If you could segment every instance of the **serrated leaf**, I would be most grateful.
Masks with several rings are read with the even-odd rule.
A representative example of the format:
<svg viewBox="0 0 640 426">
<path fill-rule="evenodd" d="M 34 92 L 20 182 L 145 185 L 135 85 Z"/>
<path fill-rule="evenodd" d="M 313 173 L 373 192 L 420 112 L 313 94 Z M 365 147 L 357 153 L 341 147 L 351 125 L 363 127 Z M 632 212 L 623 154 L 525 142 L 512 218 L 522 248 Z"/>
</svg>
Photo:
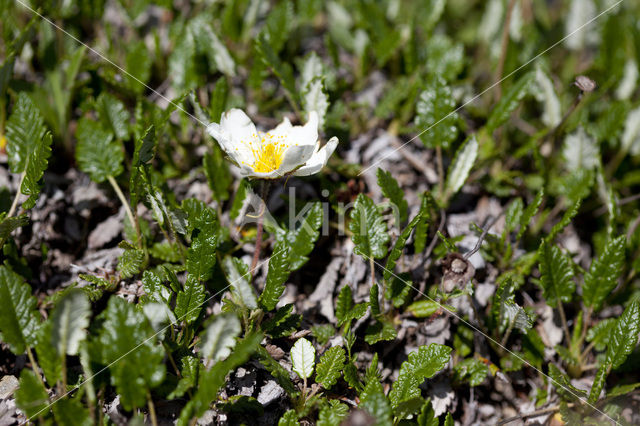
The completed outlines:
<svg viewBox="0 0 640 426">
<path fill-rule="evenodd" d="M 237 317 L 234 313 L 228 312 L 217 316 L 209 323 L 201 334 L 200 354 L 206 359 L 217 362 L 228 357 L 236 343 L 236 339 L 239 335 L 241 331 L 241 324 Z"/>
<path fill-rule="evenodd" d="M 49 386 L 52 387 L 62 378 L 62 360 L 55 346 L 51 344 L 52 340 L 52 331 L 53 325 L 52 321 L 49 319 L 39 328 L 37 337 L 36 352 L 38 356 L 38 362 L 40 367 Z"/>
<path fill-rule="evenodd" d="M 516 83 L 507 90 L 493 110 L 487 122 L 486 127 L 488 133 L 490 134 L 509 119 L 512 112 L 519 106 L 521 102 L 530 92 L 531 85 L 535 79 L 535 72 L 529 72 L 518 80 Z"/>
<path fill-rule="evenodd" d="M 523 210 L 524 210 L 523 203 L 521 198 L 516 198 L 509 205 L 505 213 L 505 228 L 504 232 L 507 234 L 515 230 L 520 224 L 522 220 Z"/>
<path fill-rule="evenodd" d="M 278 243 L 274 248 L 273 253 L 269 260 L 269 267 L 266 279 L 265 286 L 259 299 L 259 304 L 267 311 L 274 310 L 279 300 L 285 289 L 284 285 L 290 273 L 289 256 L 290 256 L 289 249 L 284 243 Z"/>
<path fill-rule="evenodd" d="M 404 229 L 398 237 L 389 254 L 387 260 L 383 273 L 383 278 L 388 281 L 390 279 L 396 265 L 396 261 L 400 258 L 412 231 L 422 219 L 422 212 L 419 212 Z"/>
<path fill-rule="evenodd" d="M 616 322 L 616 318 L 607 318 L 599 322 L 587 331 L 586 337 L 586 341 L 591 343 L 592 342 L 596 350 L 601 351 L 605 349 L 609 341 L 612 331 L 615 326 Z"/>
<path fill-rule="evenodd" d="M 326 351 L 320 359 L 316 369 L 316 382 L 322 384 L 323 387 L 328 390 L 334 385 L 335 385 L 338 379 L 342 374 L 342 370 L 344 366 L 345 358 L 345 352 L 343 348 L 338 346 L 334 346 Z"/>
<path fill-rule="evenodd" d="M 602 364 L 598 369 L 595 376 L 589 395 L 588 399 L 589 403 L 594 404 L 598 400 L 603 388 L 605 384 L 606 378 L 608 374 L 608 364 Z"/>
<path fill-rule="evenodd" d="M 154 339 L 154 332 L 142 311 L 118 297 L 110 297 L 106 310 L 100 314 L 99 318 L 102 322 L 102 327 L 97 338 L 97 342 L 101 355 L 103 365 L 108 365 L 111 373 L 111 381 L 120 397 L 120 402 L 125 409 L 131 410 L 135 407 L 142 407 L 146 405 L 148 392 L 162 383 L 165 374 L 164 357 L 164 349 Z"/>
<path fill-rule="evenodd" d="M 457 151 L 453 161 L 450 166 L 447 175 L 445 186 L 445 191 L 448 198 L 456 194 L 465 182 L 476 160 L 478 152 L 478 143 L 475 136 L 471 136 Z"/>
<path fill-rule="evenodd" d="M 217 144 L 213 146 L 213 153 L 206 153 L 203 158 L 203 166 L 205 175 L 215 198 L 219 203 L 229 199 L 229 187 L 234 180 L 224 159 L 221 151 Z"/>
<path fill-rule="evenodd" d="M 262 325 L 263 330 L 273 338 L 278 338 L 286 336 L 289 336 L 295 332 L 299 326 L 301 321 L 301 316 L 293 313 L 293 304 L 288 304 L 276 310 L 276 311 L 271 318 L 263 322 Z"/>
<path fill-rule="evenodd" d="M 555 308 L 560 302 L 567 303 L 571 301 L 575 288 L 575 283 L 573 280 L 574 273 L 572 268 L 570 259 L 564 255 L 558 247 L 550 245 L 547 241 L 543 241 L 539 248 L 538 253 L 540 276 L 539 284 L 543 291 L 543 296 L 547 304 Z"/>
<path fill-rule="evenodd" d="M 448 36 L 441 34 L 435 34 L 430 39 L 427 48 L 427 66 L 429 75 L 442 77 L 446 81 L 452 82 L 458 75 L 464 65 L 464 47 L 462 43 L 454 43 Z"/>
<path fill-rule="evenodd" d="M 501 332 L 504 332 L 507 328 L 512 327 L 517 329 L 524 333 L 533 327 L 533 319 L 527 311 L 515 302 L 515 287 L 512 280 L 509 278 L 503 281 L 496 290 L 494 301 L 492 308 L 492 314 L 497 319 Z"/>
<path fill-rule="evenodd" d="M 314 202 L 300 221 L 300 225 L 296 228 L 288 231 L 285 237 L 290 248 L 289 255 L 289 260 L 291 271 L 297 270 L 307 262 L 309 253 L 313 250 L 315 244 L 320 234 L 319 229 L 323 222 L 323 213 L 321 203 Z"/>
<path fill-rule="evenodd" d="M 148 163 L 152 160 L 155 154 L 155 149 L 157 142 L 155 127 L 152 125 L 147 128 L 142 137 L 136 139 L 135 143 L 133 159 L 133 166 L 139 166 Z"/>
<path fill-rule="evenodd" d="M 118 264 L 117 268 L 120 272 L 123 278 L 129 278 L 139 273 L 143 265 L 144 261 L 144 254 L 143 250 L 138 249 L 134 248 L 126 248 L 122 254 L 118 259 Z"/>
<path fill-rule="evenodd" d="M 232 289 L 232 291 L 239 300 L 247 309 L 256 309 L 258 306 L 255 294 L 253 288 L 250 283 L 251 276 L 249 272 L 249 267 L 240 259 L 232 257 L 226 257 L 223 261 L 223 267 L 227 275 L 227 279 Z"/>
<path fill-rule="evenodd" d="M 600 153 L 597 141 L 588 135 L 585 131 L 583 127 L 579 127 L 575 132 L 570 134 L 565 137 L 562 154 L 564 158 L 564 164 L 567 170 L 572 171 L 588 169 L 594 169 L 600 162 Z"/>
<path fill-rule="evenodd" d="M 306 338 L 299 338 L 293 346 L 290 353 L 292 365 L 292 369 L 300 378 L 305 379 L 310 377 L 313 373 L 315 362 L 315 349 L 311 343 Z"/>
<path fill-rule="evenodd" d="M 94 425 L 91 416 L 90 418 L 89 410 L 78 397 L 74 398 L 66 397 L 55 401 L 57 402 L 51 406 L 54 414 L 56 425 L 65 426 L 89 426 Z"/>
<path fill-rule="evenodd" d="M 12 173 L 21 173 L 25 171 L 31 158 L 31 154 L 38 149 L 38 145 L 41 144 L 46 132 L 43 119 L 39 111 L 25 91 L 21 91 L 14 106 L 13 111 L 6 124 L 6 132 L 7 144 L 6 148 L 10 169 Z"/>
<path fill-rule="evenodd" d="M 371 310 L 372 315 L 375 316 L 380 315 L 381 311 L 379 299 L 379 288 L 377 283 L 373 283 L 373 284 L 370 290 L 369 303 Z"/>
<path fill-rule="evenodd" d="M 553 226 L 551 230 L 545 239 L 550 242 L 554 240 L 557 235 L 566 227 L 577 214 L 582 201 L 578 200 L 566 210 L 561 220 Z"/>
<path fill-rule="evenodd" d="M 437 417 L 435 417 L 435 413 L 432 406 L 430 399 L 427 399 L 422 407 L 421 411 L 417 418 L 417 426 L 439 426 L 439 422 Z"/>
<path fill-rule="evenodd" d="M 435 301 L 431 300 L 420 300 L 413 303 L 406 308 L 406 311 L 410 313 L 414 316 L 418 318 L 424 318 L 429 317 L 435 313 L 440 307 L 440 304 Z"/>
<path fill-rule="evenodd" d="M 52 326 L 51 343 L 56 349 L 60 356 L 71 355 L 77 355 L 80 342 L 86 338 L 86 329 L 89 325 L 89 321 L 91 314 L 91 306 L 84 292 L 83 291 L 74 289 L 66 293 L 56 304 L 51 317 Z"/>
<path fill-rule="evenodd" d="M 243 339 L 239 340 L 236 345 L 232 356 L 213 365 L 211 369 L 202 373 L 198 383 L 197 390 L 187 405 L 183 408 L 178 421 L 178 425 L 187 425 L 192 418 L 201 416 L 209 407 L 211 402 L 217 398 L 217 393 L 224 384 L 226 377 L 230 371 L 247 362 L 252 353 L 258 348 L 263 336 L 258 333 L 250 333 Z"/>
<path fill-rule="evenodd" d="M 389 399 L 393 407 L 397 407 L 402 402 L 420 396 L 420 392 L 419 387 L 425 379 L 430 378 L 445 367 L 450 358 L 451 348 L 440 344 L 433 343 L 428 346 L 421 346 L 417 352 L 410 353 L 407 361 L 403 362 L 401 366 L 399 375 L 389 394 Z"/>
<path fill-rule="evenodd" d="M 189 273 L 199 281 L 204 281 L 211 278 L 212 270 L 216 262 L 216 249 L 218 245 L 218 235 L 212 231 L 216 230 L 208 230 L 209 232 L 201 231 L 193 240 L 187 252 L 186 263 L 186 268 Z"/>
<path fill-rule="evenodd" d="M 527 228 L 531 223 L 532 218 L 536 215 L 542 203 L 544 196 L 544 189 L 540 189 L 532 203 L 525 208 L 520 221 L 520 229 L 516 237 L 516 241 L 520 240 L 524 234 Z"/>
<path fill-rule="evenodd" d="M 399 221 L 395 226 L 399 226 L 407 220 L 408 204 L 404 197 L 404 192 L 390 173 L 382 169 L 378 168 L 377 173 L 377 181 L 384 196 L 389 199 L 398 210 Z"/>
<path fill-rule="evenodd" d="M 271 37 L 263 31 L 262 33 L 258 35 L 255 46 L 265 66 L 271 69 L 271 70 L 279 80 L 282 86 L 285 90 L 287 94 L 287 97 L 292 105 L 297 107 L 298 101 L 295 86 L 292 67 L 287 63 L 283 63 L 278 56 L 269 39 Z"/>
<path fill-rule="evenodd" d="M 298 421 L 298 416 L 295 410 L 287 410 L 282 416 L 279 420 L 278 422 L 278 426 L 299 426 L 300 424 Z"/>
<path fill-rule="evenodd" d="M 23 214 L 22 215 L 9 217 L 5 217 L 0 220 L 0 240 L 4 240 L 8 238 L 11 233 L 15 230 L 29 223 L 29 219 L 27 215 Z M 2 215 L 4 216 L 4 212 Z"/>
<path fill-rule="evenodd" d="M 32 208 L 35 204 L 41 189 L 41 180 L 48 165 L 48 161 L 51 155 L 52 135 L 48 132 L 44 137 L 33 146 L 33 150 L 29 154 L 24 177 L 20 190 L 23 194 L 31 196 L 21 207 L 26 210 Z"/>
<path fill-rule="evenodd" d="M 0 300 L 2 300 L 2 309 L 0 309 L 0 330 L 3 342 L 7 344 L 12 352 L 17 355 L 23 354 L 28 346 L 33 346 L 36 342 L 36 336 L 39 324 L 36 308 L 37 301 L 31 294 L 31 287 L 18 275 L 5 266 L 0 266 Z"/>
<path fill-rule="evenodd" d="M 374 324 L 369 325 L 365 331 L 365 340 L 368 344 L 373 345 L 381 341 L 386 341 L 393 340 L 397 338 L 397 332 L 392 322 L 383 317 L 378 319 Z"/>
<path fill-rule="evenodd" d="M 321 130 L 324 128 L 325 118 L 329 105 L 328 96 L 324 89 L 323 78 L 317 78 L 308 83 L 302 95 L 302 102 L 304 110 L 308 113 L 315 111 L 318 115 L 318 126 Z"/>
<path fill-rule="evenodd" d="M 76 158 L 80 170 L 88 174 L 95 183 L 100 183 L 106 180 L 108 176 L 116 177 L 122 173 L 124 156 L 121 144 L 113 139 L 113 134 L 102 129 L 99 123 L 93 121 L 85 117 L 79 120 L 76 132 L 76 136 L 78 141 L 76 148 Z"/>
<path fill-rule="evenodd" d="M 349 229 L 352 233 L 352 240 L 355 245 L 354 252 L 362 256 L 367 260 L 374 258 L 381 258 L 387 254 L 387 245 L 389 241 L 389 237 L 386 225 L 374 202 L 364 194 L 359 194 L 354 204 L 354 207 L 350 215 L 351 221 L 349 224 Z"/>
<path fill-rule="evenodd" d="M 106 131 L 115 135 L 119 139 L 127 139 L 129 135 L 129 123 L 130 115 L 120 100 L 106 92 L 102 92 L 98 97 L 96 101 L 96 108 L 102 123 Z"/>
<path fill-rule="evenodd" d="M 609 240 L 600 256 L 596 259 L 592 261 L 589 271 L 585 274 L 583 288 L 583 299 L 585 306 L 592 308 L 596 313 L 599 309 L 604 301 L 616 287 L 618 279 L 623 269 L 626 240 L 625 235 Z"/>
<path fill-rule="evenodd" d="M 336 303 L 336 309 L 335 313 L 338 321 L 338 327 L 354 319 L 358 319 L 364 315 L 368 306 L 367 302 L 354 305 L 351 288 L 347 285 L 344 285 L 340 291 Z"/>
<path fill-rule="evenodd" d="M 339 400 L 333 400 L 329 400 L 320 410 L 318 416 L 317 426 L 339 426 L 346 417 L 349 411 L 348 406 L 338 401 Z"/>
<path fill-rule="evenodd" d="M 168 58 L 168 72 L 167 74 L 171 76 L 173 84 L 178 91 L 185 91 L 194 87 L 197 82 L 196 64 L 194 58 L 196 51 L 196 44 L 193 32 L 189 27 L 184 27 L 180 35 L 176 39 L 175 47 Z"/>
<path fill-rule="evenodd" d="M 468 383 L 472 387 L 480 385 L 486 378 L 489 374 L 489 369 L 487 365 L 480 360 L 473 358 L 469 358 L 460 362 L 454 366 L 455 376 L 457 380 L 464 381 Z"/>
<path fill-rule="evenodd" d="M 633 300 L 627 307 L 622 314 L 616 321 L 616 323 L 611 333 L 608 345 L 605 359 L 605 363 L 612 366 L 613 369 L 617 369 L 626 359 L 629 354 L 635 347 L 638 340 L 638 334 L 640 331 L 640 302 Z"/>
<path fill-rule="evenodd" d="M 414 248 L 416 253 L 420 253 L 424 251 L 426 244 L 430 218 L 430 201 L 431 197 L 428 192 L 420 195 L 421 201 L 419 213 L 423 216 L 418 222 L 415 227 L 414 242 Z"/>
<path fill-rule="evenodd" d="M 419 95 L 416 106 L 416 114 L 415 125 L 421 130 L 420 138 L 425 146 L 429 148 L 434 148 L 438 146 L 444 149 L 448 149 L 453 141 L 458 137 L 458 126 L 459 117 L 455 109 L 455 102 L 452 95 L 451 90 L 446 84 L 445 80 L 438 76 L 431 79 L 427 87 Z"/>
<path fill-rule="evenodd" d="M 196 279 L 193 275 L 189 275 L 184 286 L 184 290 L 177 293 L 176 304 L 174 311 L 178 321 L 183 321 L 189 324 L 197 320 L 202 309 L 202 306 L 206 298 L 206 295 L 204 285 Z"/>
<path fill-rule="evenodd" d="M 49 403 L 47 391 L 42 383 L 38 379 L 35 373 L 31 369 L 24 368 L 20 375 L 19 386 L 15 393 L 16 403 L 17 407 L 25 413 L 30 419 L 42 416 L 46 414 Z"/>
<path fill-rule="evenodd" d="M 214 72 L 217 70 L 230 77 L 235 76 L 235 63 L 227 48 L 215 32 L 210 20 L 201 15 L 193 19 L 189 24 L 189 29 L 195 39 L 197 50 L 207 56 L 210 70 Z"/>
<path fill-rule="evenodd" d="M 549 366 L 548 372 L 554 387 L 560 396 L 565 400 L 574 401 L 578 399 L 586 398 L 586 392 L 578 389 L 572 385 L 568 377 L 558 369 L 552 362 Z"/>
<path fill-rule="evenodd" d="M 367 386 L 366 393 L 361 394 L 361 401 L 359 405 L 359 408 L 363 409 L 369 413 L 376 421 L 377 426 L 392 426 L 392 411 L 387 398 L 380 383 L 376 383 Z"/>
</svg>

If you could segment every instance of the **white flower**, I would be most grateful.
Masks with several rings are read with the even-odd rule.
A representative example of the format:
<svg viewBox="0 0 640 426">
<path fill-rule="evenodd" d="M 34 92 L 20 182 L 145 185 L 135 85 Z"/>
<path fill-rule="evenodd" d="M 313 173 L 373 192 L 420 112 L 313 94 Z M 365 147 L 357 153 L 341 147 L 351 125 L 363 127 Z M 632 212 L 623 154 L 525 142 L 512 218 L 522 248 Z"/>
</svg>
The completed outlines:
<svg viewBox="0 0 640 426">
<path fill-rule="evenodd" d="M 303 126 L 292 126 L 291 122 L 286 118 L 275 128 L 266 133 L 257 131 L 255 125 L 247 115 L 240 109 L 231 109 L 223 114 L 220 123 L 212 123 L 207 128 L 208 133 L 217 140 L 220 146 L 228 156 L 239 168 L 243 176 L 264 179 L 275 179 L 291 174 L 298 176 L 307 176 L 319 172 L 325 164 L 337 146 L 338 138 L 332 137 L 321 149 L 318 137 L 318 116 L 315 111 L 309 112 L 309 121 Z"/>
</svg>

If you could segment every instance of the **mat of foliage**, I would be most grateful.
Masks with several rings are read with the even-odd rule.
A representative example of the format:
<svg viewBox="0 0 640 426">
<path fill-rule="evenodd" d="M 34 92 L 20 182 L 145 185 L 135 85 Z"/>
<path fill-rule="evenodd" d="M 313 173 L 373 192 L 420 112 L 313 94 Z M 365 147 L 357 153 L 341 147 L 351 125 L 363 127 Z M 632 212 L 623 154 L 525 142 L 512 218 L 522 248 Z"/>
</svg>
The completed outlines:
<svg viewBox="0 0 640 426">
<path fill-rule="evenodd" d="M 29 422 L 44 424 L 391 424 L 602 423 L 639 424 L 640 407 L 640 276 L 640 90 L 640 3 L 608 0 L 388 0 L 186 1 L 108 0 L 67 2 L 0 0 L 2 42 L 0 46 L 0 246 L 0 426 Z M 282 179 L 271 184 L 262 254 L 253 278 L 249 272 L 256 242 L 257 183 L 242 179 L 204 127 L 232 107 L 244 109 L 263 131 L 285 118 L 304 124 L 309 110 L 319 113 L 321 140 L 339 137 L 338 149 L 322 172 L 311 177 Z"/>
</svg>

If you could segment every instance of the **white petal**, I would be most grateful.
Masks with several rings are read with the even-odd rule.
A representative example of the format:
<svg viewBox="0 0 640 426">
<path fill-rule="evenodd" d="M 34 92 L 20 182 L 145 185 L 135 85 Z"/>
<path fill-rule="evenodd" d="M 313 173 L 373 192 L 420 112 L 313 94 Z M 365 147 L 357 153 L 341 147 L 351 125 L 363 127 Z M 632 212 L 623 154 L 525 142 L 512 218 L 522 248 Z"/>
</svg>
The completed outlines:
<svg viewBox="0 0 640 426">
<path fill-rule="evenodd" d="M 230 136 L 233 146 L 234 151 L 243 156 L 242 161 L 248 162 L 252 162 L 253 158 L 246 155 L 250 151 L 252 147 L 258 147 L 260 142 L 259 135 L 254 124 L 248 116 L 242 110 L 234 108 L 228 111 L 223 114 L 220 123 L 220 128 Z M 243 145 L 246 149 L 242 150 Z"/>
<path fill-rule="evenodd" d="M 283 154 L 283 158 L 277 172 L 282 176 L 290 172 L 300 166 L 305 164 L 312 156 L 315 149 L 315 145 L 294 145 L 287 148 Z"/>
<path fill-rule="evenodd" d="M 240 156 L 236 148 L 233 143 L 231 136 L 217 123 L 212 123 L 207 126 L 206 130 L 213 138 L 217 140 L 218 144 L 221 148 L 232 161 L 238 164 L 242 161 L 244 157 Z"/>
<path fill-rule="evenodd" d="M 273 129 L 268 132 L 268 134 L 273 136 L 274 137 L 281 136 L 285 136 L 289 133 L 293 126 L 292 125 L 290 121 L 287 117 L 284 117 L 283 121 L 279 124 Z"/>
<path fill-rule="evenodd" d="M 312 110 L 309 114 L 309 121 L 303 126 L 293 126 L 287 136 L 287 142 L 289 146 L 301 145 L 311 145 L 315 147 L 318 142 L 318 113 Z"/>
<path fill-rule="evenodd" d="M 332 155 L 336 148 L 339 140 L 334 136 L 320 149 L 312 155 L 305 165 L 298 169 L 293 174 L 296 176 L 308 176 L 318 172 L 326 165 L 328 158 Z"/>
<path fill-rule="evenodd" d="M 261 179 L 277 179 L 283 176 L 281 173 L 276 170 L 269 172 L 264 173 L 260 172 L 255 172 L 251 166 L 241 165 L 240 168 L 240 173 L 242 177 L 256 178 Z"/>
</svg>

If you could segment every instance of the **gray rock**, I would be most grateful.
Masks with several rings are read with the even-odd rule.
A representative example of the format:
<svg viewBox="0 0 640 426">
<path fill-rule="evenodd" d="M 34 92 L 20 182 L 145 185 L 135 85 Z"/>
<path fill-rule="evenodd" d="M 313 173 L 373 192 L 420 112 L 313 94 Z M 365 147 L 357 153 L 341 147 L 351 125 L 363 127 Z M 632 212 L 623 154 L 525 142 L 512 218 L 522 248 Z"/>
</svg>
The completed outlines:
<svg viewBox="0 0 640 426">
<path fill-rule="evenodd" d="M 19 381 L 15 376 L 11 375 L 5 375 L 0 381 L 0 400 L 7 399 L 12 396 L 14 392 L 18 389 L 19 385 Z"/>
<path fill-rule="evenodd" d="M 263 406 L 267 406 L 274 402 L 278 400 L 285 394 L 285 390 L 274 380 L 269 380 L 261 389 L 259 394 L 257 398 L 258 402 L 262 404 Z"/>
</svg>

